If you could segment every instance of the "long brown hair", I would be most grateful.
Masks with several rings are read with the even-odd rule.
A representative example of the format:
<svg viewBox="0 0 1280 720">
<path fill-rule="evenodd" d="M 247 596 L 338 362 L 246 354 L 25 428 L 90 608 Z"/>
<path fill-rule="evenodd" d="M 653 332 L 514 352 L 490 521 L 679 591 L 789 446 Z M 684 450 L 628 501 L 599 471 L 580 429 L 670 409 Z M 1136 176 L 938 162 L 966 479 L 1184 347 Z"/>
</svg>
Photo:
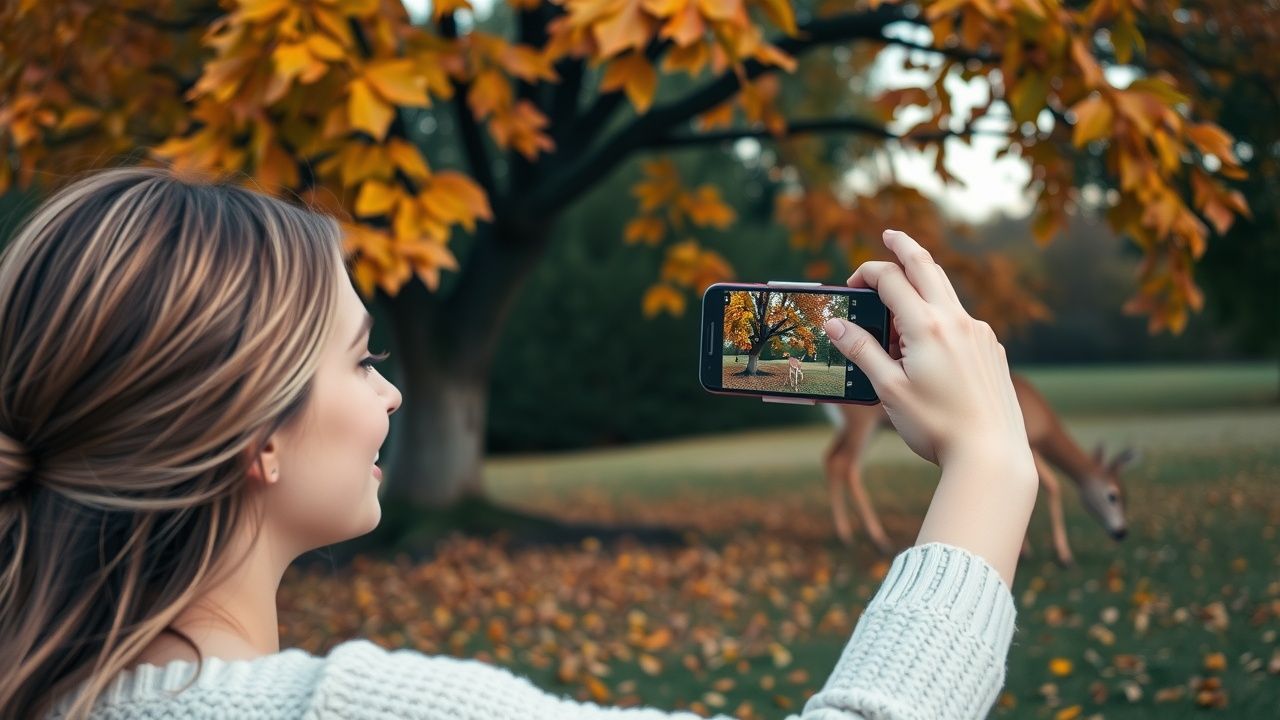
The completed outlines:
<svg viewBox="0 0 1280 720">
<path fill-rule="evenodd" d="M 67 716 L 83 717 L 102 690 L 152 642 L 226 565 L 223 551 L 246 518 L 245 477 L 269 435 L 301 415 L 338 305 L 342 262 L 340 225 L 332 218 L 225 180 L 186 177 L 164 168 L 104 169 L 75 179 L 35 209 L 0 257 L 0 715 L 25 718 L 44 715 L 67 693 L 78 688 Z"/>
</svg>

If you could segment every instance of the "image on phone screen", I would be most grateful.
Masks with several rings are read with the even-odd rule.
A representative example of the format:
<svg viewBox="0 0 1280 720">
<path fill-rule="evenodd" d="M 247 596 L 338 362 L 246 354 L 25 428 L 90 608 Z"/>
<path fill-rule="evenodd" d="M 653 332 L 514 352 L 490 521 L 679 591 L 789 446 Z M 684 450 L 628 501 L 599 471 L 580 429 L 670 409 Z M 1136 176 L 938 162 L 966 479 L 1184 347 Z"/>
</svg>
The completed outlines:
<svg viewBox="0 0 1280 720">
<path fill-rule="evenodd" d="M 704 312 L 709 346 L 704 343 L 703 386 L 720 392 L 875 402 L 876 395 L 865 375 L 842 354 L 825 333 L 824 322 L 834 317 L 846 318 L 867 328 L 881 341 L 887 318 L 885 308 L 874 293 L 724 288 L 707 295 L 706 302 L 714 304 Z M 719 316 L 712 310 L 717 306 L 723 309 Z"/>
</svg>

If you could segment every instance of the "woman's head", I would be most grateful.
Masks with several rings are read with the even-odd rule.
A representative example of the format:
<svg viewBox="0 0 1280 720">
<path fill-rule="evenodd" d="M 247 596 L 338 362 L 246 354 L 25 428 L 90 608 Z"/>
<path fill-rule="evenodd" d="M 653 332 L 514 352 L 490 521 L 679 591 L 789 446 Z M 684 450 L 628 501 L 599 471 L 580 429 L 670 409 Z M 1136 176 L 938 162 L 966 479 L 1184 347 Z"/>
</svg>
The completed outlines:
<svg viewBox="0 0 1280 720">
<path fill-rule="evenodd" d="M 401 396 L 367 363 L 365 312 L 343 269 L 339 225 L 331 218 L 229 183 L 183 179 L 162 168 L 118 168 L 90 174 L 59 191 L 34 211 L 0 258 L 0 668 L 0 706 L 27 715 L 84 681 L 90 698 L 180 613 L 205 585 L 237 560 L 226 551 L 247 529 L 283 552 L 301 552 L 369 532 L 381 518 L 372 464 Z"/>
</svg>

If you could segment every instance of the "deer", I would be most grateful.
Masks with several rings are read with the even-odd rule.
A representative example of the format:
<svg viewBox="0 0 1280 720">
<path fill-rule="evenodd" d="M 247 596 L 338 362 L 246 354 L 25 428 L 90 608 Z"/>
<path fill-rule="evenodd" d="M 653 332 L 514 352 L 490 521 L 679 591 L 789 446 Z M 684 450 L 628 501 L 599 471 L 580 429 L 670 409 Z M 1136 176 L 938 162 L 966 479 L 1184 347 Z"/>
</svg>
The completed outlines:
<svg viewBox="0 0 1280 720">
<path fill-rule="evenodd" d="M 798 391 L 798 385 L 803 379 L 804 375 L 800 360 L 787 354 L 783 356 L 788 362 L 789 367 L 787 384 L 791 385 L 793 391 Z"/>
<path fill-rule="evenodd" d="M 1012 373 L 1013 385 L 1022 411 L 1039 483 L 1048 506 L 1055 560 L 1062 567 L 1074 565 L 1074 557 L 1066 531 L 1063 515 L 1061 485 L 1053 467 L 1058 467 L 1076 487 L 1082 504 L 1114 540 L 1123 540 L 1128 531 L 1125 507 L 1125 489 L 1120 477 L 1122 470 L 1138 461 L 1140 453 L 1128 446 L 1108 459 L 1100 443 L 1090 456 L 1072 439 L 1044 397 L 1023 377 Z M 889 421 L 882 405 L 824 404 L 823 408 L 836 428 L 834 440 L 825 453 L 824 466 L 837 536 L 846 547 L 853 544 L 853 534 L 846 505 L 841 490 L 846 489 L 870 541 L 881 554 L 892 556 L 896 549 L 885 532 L 864 486 L 861 464 L 868 443 L 877 428 Z M 1023 544 L 1022 557 L 1031 557 L 1032 551 L 1029 534 Z"/>
</svg>

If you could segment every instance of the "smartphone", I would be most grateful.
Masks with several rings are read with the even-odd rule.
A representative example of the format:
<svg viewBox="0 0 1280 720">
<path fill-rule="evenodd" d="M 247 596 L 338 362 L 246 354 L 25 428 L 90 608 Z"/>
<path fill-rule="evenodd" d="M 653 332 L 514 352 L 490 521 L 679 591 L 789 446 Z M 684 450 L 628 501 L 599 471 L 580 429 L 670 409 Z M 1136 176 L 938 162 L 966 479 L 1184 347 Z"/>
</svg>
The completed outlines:
<svg viewBox="0 0 1280 720">
<path fill-rule="evenodd" d="M 889 346 L 890 313 L 875 291 L 808 282 L 772 281 L 765 283 L 715 283 L 706 289 L 702 302 L 699 377 L 702 387 L 710 393 L 759 397 L 765 401 L 801 404 L 828 402 L 872 405 L 880 402 L 867 376 L 842 354 L 827 337 L 822 325 L 831 317 L 843 317 L 868 330 L 887 351 Z"/>
</svg>

